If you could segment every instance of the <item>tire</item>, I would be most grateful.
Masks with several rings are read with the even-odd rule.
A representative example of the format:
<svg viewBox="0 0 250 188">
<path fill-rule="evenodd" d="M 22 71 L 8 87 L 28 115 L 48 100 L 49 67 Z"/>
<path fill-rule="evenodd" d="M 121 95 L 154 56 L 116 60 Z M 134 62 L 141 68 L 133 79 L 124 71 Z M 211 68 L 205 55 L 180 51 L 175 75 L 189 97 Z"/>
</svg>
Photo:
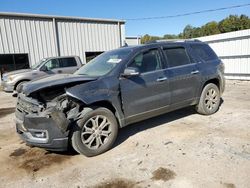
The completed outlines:
<svg viewBox="0 0 250 188">
<path fill-rule="evenodd" d="M 16 86 L 15 89 L 17 92 L 20 92 L 20 90 L 23 84 L 29 82 L 27 81 L 23 81 L 19 82 Z"/>
<path fill-rule="evenodd" d="M 81 117 L 76 123 L 72 131 L 71 138 L 71 144 L 75 151 L 88 157 L 95 156 L 105 152 L 111 148 L 115 141 L 118 133 L 118 124 L 115 116 L 109 109 L 101 107 L 96 108 L 85 108 L 82 112 Z"/>
<path fill-rule="evenodd" d="M 196 107 L 196 111 L 200 114 L 205 115 L 209 115 L 213 114 L 218 111 L 220 103 L 220 92 L 218 88 L 215 84 L 211 83 L 209 83 L 203 88 L 199 102 Z"/>
</svg>

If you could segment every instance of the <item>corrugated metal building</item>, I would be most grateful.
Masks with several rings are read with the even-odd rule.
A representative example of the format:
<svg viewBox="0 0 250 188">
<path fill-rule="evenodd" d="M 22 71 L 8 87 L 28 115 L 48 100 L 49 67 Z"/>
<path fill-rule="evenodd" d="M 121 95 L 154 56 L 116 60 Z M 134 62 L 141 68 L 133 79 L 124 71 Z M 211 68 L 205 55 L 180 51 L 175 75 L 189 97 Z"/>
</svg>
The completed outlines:
<svg viewBox="0 0 250 188">
<path fill-rule="evenodd" d="M 137 45 L 141 44 L 141 36 L 126 36 L 126 40 L 125 40 L 128 46 L 129 45 L 130 46 Z"/>
<path fill-rule="evenodd" d="M 0 13 L 0 65 L 6 59 L 10 58 L 16 63 L 15 67 L 17 67 L 18 63 L 25 61 L 29 61 L 29 65 L 32 65 L 36 63 L 41 59 L 45 57 L 75 55 L 79 56 L 84 63 L 89 56 L 92 56 L 108 50 L 114 49 L 122 46 L 125 40 L 125 29 L 123 20 L 98 19 L 71 17 L 27 14 L 11 13 Z"/>
<path fill-rule="evenodd" d="M 225 64 L 225 73 L 227 79 L 233 79 L 250 80 L 250 29 L 246 30 L 244 30 L 215 35 L 197 38 L 200 40 L 208 43 L 214 50 L 217 54 L 223 61 Z"/>
</svg>

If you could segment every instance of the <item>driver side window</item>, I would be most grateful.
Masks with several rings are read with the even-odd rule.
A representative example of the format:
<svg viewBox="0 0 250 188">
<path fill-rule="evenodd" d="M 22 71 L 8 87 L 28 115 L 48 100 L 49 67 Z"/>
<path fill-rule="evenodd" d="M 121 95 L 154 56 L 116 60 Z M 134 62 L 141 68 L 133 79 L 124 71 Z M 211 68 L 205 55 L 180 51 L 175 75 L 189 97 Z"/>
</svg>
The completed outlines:
<svg viewBox="0 0 250 188">
<path fill-rule="evenodd" d="M 130 67 L 134 67 L 139 69 L 140 73 L 143 73 L 155 71 L 161 69 L 161 62 L 159 52 L 157 49 L 153 49 L 139 54 L 135 57 L 133 61 L 129 66 Z"/>
<path fill-rule="evenodd" d="M 51 70 L 57 68 L 59 68 L 59 63 L 56 59 L 52 59 L 48 61 L 43 65 L 46 67 L 46 70 Z"/>
</svg>

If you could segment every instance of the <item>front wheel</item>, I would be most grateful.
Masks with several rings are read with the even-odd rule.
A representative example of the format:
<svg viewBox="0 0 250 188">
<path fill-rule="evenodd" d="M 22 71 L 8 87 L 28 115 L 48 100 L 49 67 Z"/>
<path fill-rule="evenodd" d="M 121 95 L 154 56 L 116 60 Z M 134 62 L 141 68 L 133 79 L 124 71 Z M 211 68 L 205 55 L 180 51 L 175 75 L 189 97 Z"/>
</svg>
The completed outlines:
<svg viewBox="0 0 250 188">
<path fill-rule="evenodd" d="M 219 109 L 220 101 L 220 92 L 218 88 L 215 84 L 211 83 L 209 84 L 208 84 L 204 87 L 201 95 L 200 100 L 196 107 L 196 111 L 201 114 L 206 115 L 210 115 L 214 113 Z"/>
<path fill-rule="evenodd" d="M 85 108 L 82 112 L 81 118 L 77 121 L 72 134 L 71 139 L 71 143 L 74 149 L 79 153 L 89 157 L 97 155 L 103 153 L 111 148 L 115 141 L 117 136 L 118 130 L 118 124 L 116 119 L 114 115 L 111 111 L 106 108 L 99 107 L 95 109 L 91 108 Z"/>
</svg>

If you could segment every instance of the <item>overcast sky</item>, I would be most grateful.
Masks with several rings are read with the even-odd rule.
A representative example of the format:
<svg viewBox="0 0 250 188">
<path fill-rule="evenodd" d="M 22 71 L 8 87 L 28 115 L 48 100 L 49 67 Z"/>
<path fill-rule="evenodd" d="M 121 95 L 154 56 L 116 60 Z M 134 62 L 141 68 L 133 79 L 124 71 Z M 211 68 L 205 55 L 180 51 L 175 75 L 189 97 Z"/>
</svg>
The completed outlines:
<svg viewBox="0 0 250 188">
<path fill-rule="evenodd" d="M 212 0 L 208 1 L 194 0 L 186 0 L 188 1 L 180 0 L 127 0 L 87 0 L 0 0 L 0 12 L 17 12 L 54 15 L 75 16 L 101 18 L 107 18 L 122 19 L 146 17 L 164 16 L 173 15 L 204 10 L 243 4 L 250 3 L 250 0 Z M 174 18 L 154 20 L 149 20 L 131 21 L 127 20 L 126 25 L 126 35 L 131 36 L 148 34 L 161 36 L 167 33 L 170 34 L 179 34 L 188 23 L 194 26 L 199 26 L 213 20 L 218 21 L 224 18 L 230 14 L 245 14 L 250 16 L 250 6 L 247 7 L 221 11 Z"/>
</svg>

